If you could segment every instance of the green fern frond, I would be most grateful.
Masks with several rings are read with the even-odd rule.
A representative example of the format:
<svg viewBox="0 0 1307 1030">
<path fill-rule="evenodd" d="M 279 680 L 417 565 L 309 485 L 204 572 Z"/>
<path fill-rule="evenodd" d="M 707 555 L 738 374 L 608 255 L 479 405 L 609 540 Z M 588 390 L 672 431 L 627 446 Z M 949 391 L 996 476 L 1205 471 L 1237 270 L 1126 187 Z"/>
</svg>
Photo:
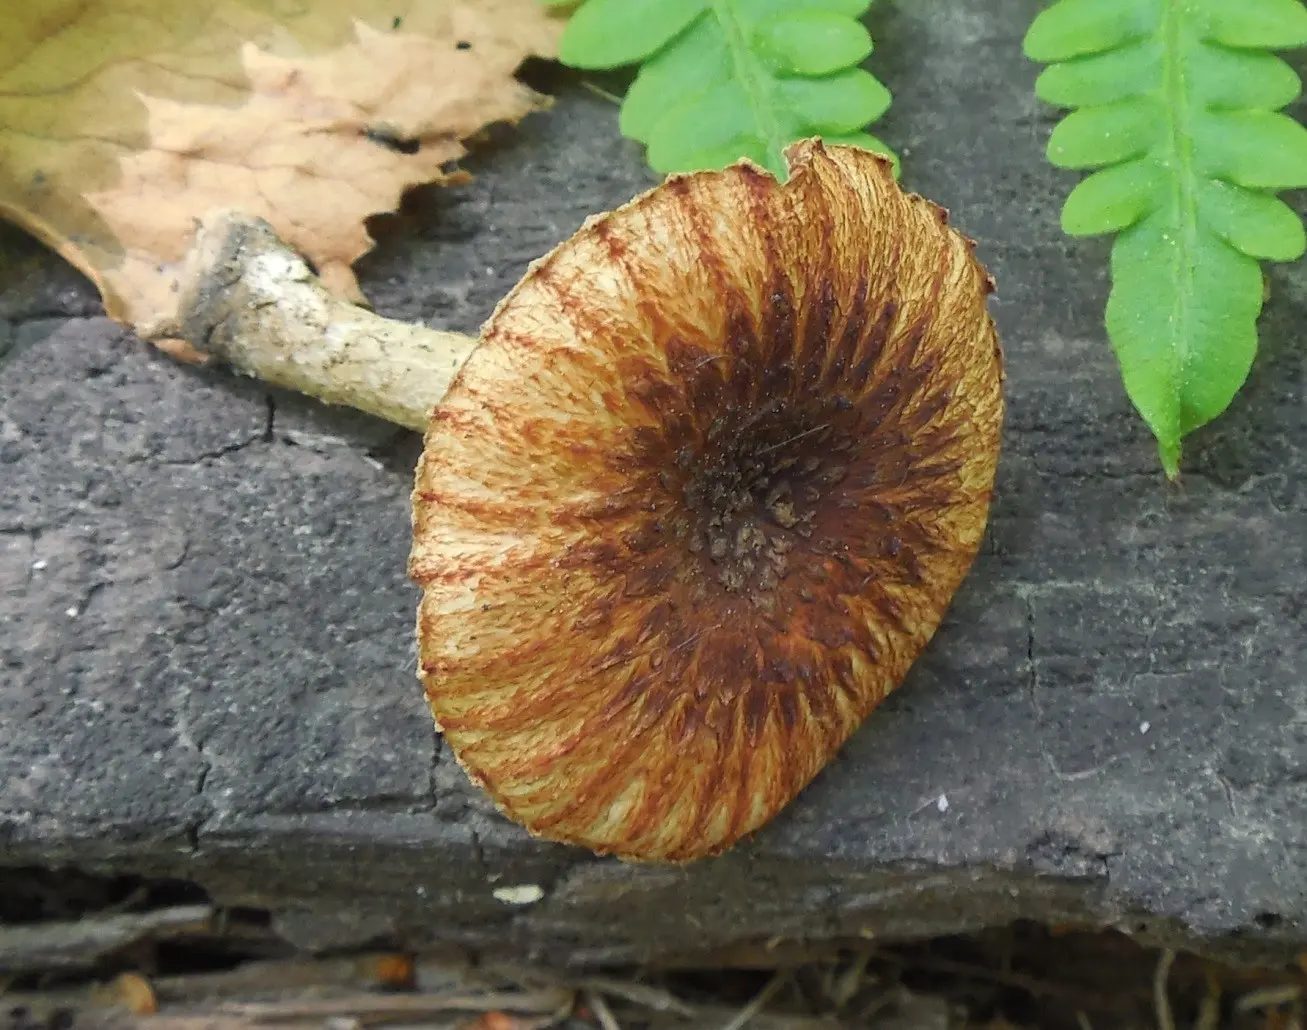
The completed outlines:
<svg viewBox="0 0 1307 1030">
<path fill-rule="evenodd" d="M 1111 259 L 1112 288 L 1104 319 L 1128 395 L 1157 438 L 1162 464 L 1171 479 L 1177 475 L 1183 437 L 1221 414 L 1244 383 L 1255 355 L 1264 284 L 1258 260 L 1290 261 L 1302 256 L 1307 241 L 1301 220 L 1273 192 L 1307 185 L 1307 129 L 1279 111 L 1298 95 L 1302 84 L 1293 69 L 1267 51 L 1307 44 L 1307 11 L 1300 0 L 1059 0 L 1036 16 L 1023 43 L 1027 57 L 1050 65 L 1039 76 L 1035 92 L 1049 104 L 1075 109 L 1053 129 L 1046 152 L 1052 164 L 1071 169 L 1097 169 L 1073 188 L 1062 210 L 1062 227 L 1070 236 L 1118 233 Z"/>
<path fill-rule="evenodd" d="M 564 30 L 560 51 L 562 62 L 578 69 L 599 70 L 640 63 L 640 70 L 622 102 L 620 132 L 646 145 L 649 164 L 660 173 L 719 168 L 746 156 L 783 178 L 787 172 L 782 150 L 794 140 L 819 134 L 826 142 L 858 145 L 896 159 L 884 143 L 864 130 L 890 106 L 891 94 L 873 75 L 857 66 L 873 51 L 870 36 L 858 19 L 868 9 L 871 0 L 583 0 Z"/>
</svg>

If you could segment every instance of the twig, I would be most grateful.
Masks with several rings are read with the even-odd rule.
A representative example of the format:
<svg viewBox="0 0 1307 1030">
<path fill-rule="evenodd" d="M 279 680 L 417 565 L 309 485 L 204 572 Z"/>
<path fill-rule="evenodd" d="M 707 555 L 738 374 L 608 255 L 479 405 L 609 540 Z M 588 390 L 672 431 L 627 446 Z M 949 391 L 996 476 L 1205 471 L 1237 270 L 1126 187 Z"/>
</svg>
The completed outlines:
<svg viewBox="0 0 1307 1030">
<path fill-rule="evenodd" d="M 747 1004 L 724 1026 L 721 1030 L 740 1030 L 765 1007 L 768 1002 L 789 982 L 793 974 L 788 969 L 776 973 L 762 990 Z"/>
<path fill-rule="evenodd" d="M 181 906 L 140 913 L 127 913 L 87 917 L 76 921 L 0 927 L 0 970 L 34 971 L 87 966 L 110 954 L 148 939 L 210 932 L 214 910 L 209 906 Z"/>
<path fill-rule="evenodd" d="M 588 80 L 583 79 L 580 83 L 582 87 L 615 105 L 620 105 L 622 102 L 622 98 Z"/>
<path fill-rule="evenodd" d="M 429 1019 L 421 1019 L 410 1022 L 387 1023 L 387 1030 L 463 1030 L 467 1025 L 467 1020 L 465 1016 L 457 1016 L 451 1020 L 444 1022 L 434 1022 Z M 156 1028 L 152 1023 L 135 1030 L 170 1030 L 170 1028 Z M 326 1021 L 316 1030 L 333 1030 L 333 1026 L 330 1021 Z M 515 1030 L 526 1030 L 520 1024 Z"/>
<path fill-rule="evenodd" d="M 610 998 L 618 998 L 657 1012 L 668 1012 L 687 1017 L 695 1015 L 696 1009 L 661 987 L 636 981 L 600 975 L 570 976 L 560 971 L 530 968 L 504 963 L 482 966 L 470 974 L 485 985 L 511 983 L 519 986 L 564 988 L 574 991 L 590 990 Z"/>
<path fill-rule="evenodd" d="M 621 1030 L 620 1025 L 602 995 L 595 991 L 590 990 L 583 992 L 586 1003 L 593 1012 L 604 1030 Z"/>
<path fill-rule="evenodd" d="M 911 996 L 907 989 L 900 985 L 885 990 L 875 997 L 858 1012 L 854 1021 L 856 1025 L 873 1025 L 872 1019 L 882 1011 L 902 1002 Z"/>
<path fill-rule="evenodd" d="M 1194 1030 L 1218 1030 L 1220 1018 L 1220 1009 L 1221 993 L 1219 983 L 1215 977 L 1209 974 L 1206 979 L 1206 991 L 1200 1003 L 1199 1012 L 1194 1025 Z"/>
<path fill-rule="evenodd" d="M 843 1009 L 861 989 L 868 964 L 876 949 L 864 948 L 857 953 L 847 969 L 836 979 L 830 990 L 830 1000 L 837 1009 Z"/>
<path fill-rule="evenodd" d="M 1176 957 L 1174 949 L 1167 948 L 1162 951 L 1154 973 L 1153 990 L 1156 1015 L 1159 1030 L 1175 1030 L 1175 1028 L 1168 991 L 1168 983 L 1171 969 Z"/>
<path fill-rule="evenodd" d="M 165 1014 L 136 1019 L 122 1025 L 130 1030 L 248 1030 L 249 1024 L 237 1017 L 225 1016 L 218 1014 Z"/>
<path fill-rule="evenodd" d="M 124 913 L 147 900 L 149 896 L 148 890 L 143 886 L 138 886 L 128 892 L 127 896 L 118 901 L 99 910 L 104 915 Z"/>
<path fill-rule="evenodd" d="M 337 959 L 299 959 L 251 962 L 226 971 L 155 978 L 152 983 L 160 999 L 167 1002 L 228 999 L 235 1001 L 239 995 L 249 996 L 261 992 L 331 988 L 354 990 L 390 985 L 394 978 L 387 974 L 387 965 L 396 959 L 391 953 L 366 953 Z"/>
<path fill-rule="evenodd" d="M 411 1017 L 453 1011 L 508 1011 L 543 1015 L 556 1013 L 561 1007 L 572 1005 L 573 992 L 562 988 L 547 988 L 533 991 L 469 993 L 428 993 L 385 995 L 359 995 L 336 999 L 266 1003 L 226 1004 L 217 1008 L 219 1013 L 237 1016 L 259 1023 L 279 1023 L 310 1019 L 321 1020 L 342 1016 L 354 1016 L 365 1022 L 384 1021 L 396 1016 Z"/>
<path fill-rule="evenodd" d="M 1303 987 L 1296 983 L 1255 989 L 1240 996 L 1234 1004 L 1235 1011 L 1241 1013 L 1260 1009 L 1271 1008 L 1292 1003 L 1303 997 Z"/>
<path fill-rule="evenodd" d="M 395 979 L 387 967 L 397 959 L 391 952 L 366 954 L 336 959 L 302 959 L 254 961 L 224 971 L 151 978 L 150 983 L 160 1003 L 165 1005 L 250 1001 L 264 994 L 292 992 L 356 991 L 395 986 Z M 106 984 L 94 983 L 68 987 L 7 993 L 0 982 L 0 994 L 8 1006 L 26 1008 L 38 1019 L 44 1019 L 57 1009 L 103 1009 L 121 1006 L 122 998 L 113 981 Z"/>
<path fill-rule="evenodd" d="M 660 1012 L 669 1012 L 688 1017 L 695 1015 L 694 1008 L 666 990 L 650 985 L 601 977 L 584 977 L 575 982 L 578 987 L 611 997 L 619 998 L 648 1009 Z"/>
</svg>

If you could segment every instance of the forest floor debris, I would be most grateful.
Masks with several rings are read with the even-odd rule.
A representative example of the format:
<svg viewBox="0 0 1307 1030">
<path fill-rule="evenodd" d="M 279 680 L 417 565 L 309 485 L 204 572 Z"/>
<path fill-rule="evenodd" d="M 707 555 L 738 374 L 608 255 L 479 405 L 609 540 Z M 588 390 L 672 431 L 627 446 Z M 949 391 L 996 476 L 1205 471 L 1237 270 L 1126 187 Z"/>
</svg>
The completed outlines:
<svg viewBox="0 0 1307 1030">
<path fill-rule="evenodd" d="M 825 943 L 769 942 L 707 956 L 672 958 L 645 967 L 590 971 L 509 965 L 467 956 L 380 951 L 317 958 L 298 956 L 236 959 L 196 938 L 193 906 L 182 920 L 145 912 L 133 938 L 121 912 L 42 926 L 41 971 L 13 971 L 0 985 L 0 1027 L 4 1030 L 473 1030 L 840 1030 L 1135 1030 L 1303 1030 L 1307 975 L 1303 962 L 1279 968 L 1232 968 L 1190 954 L 1146 948 L 1122 933 L 1060 930 L 1021 923 L 1002 930 L 916 943 L 849 941 Z M 94 969 L 49 962 L 62 927 L 70 954 L 85 960 L 89 941 L 116 942 Z M 19 930 L 31 936 L 36 927 L 0 926 L 0 951 L 12 963 Z M 274 952 L 246 925 L 235 930 L 246 953 Z M 113 919 L 113 936 L 97 925 Z"/>
</svg>

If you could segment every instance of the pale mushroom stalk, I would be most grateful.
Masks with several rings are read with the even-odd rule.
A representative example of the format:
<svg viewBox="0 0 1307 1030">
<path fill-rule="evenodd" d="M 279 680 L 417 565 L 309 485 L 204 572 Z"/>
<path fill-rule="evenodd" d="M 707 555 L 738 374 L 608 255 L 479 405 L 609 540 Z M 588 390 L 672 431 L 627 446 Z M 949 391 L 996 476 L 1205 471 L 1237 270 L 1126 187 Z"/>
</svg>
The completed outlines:
<svg viewBox="0 0 1307 1030">
<path fill-rule="evenodd" d="M 472 337 L 385 318 L 332 295 L 300 256 L 288 247 L 265 221 L 227 210 L 213 212 L 201 222 L 181 277 L 178 333 L 199 352 L 242 373 L 329 403 L 348 406 L 420 432 L 478 341 Z"/>
</svg>

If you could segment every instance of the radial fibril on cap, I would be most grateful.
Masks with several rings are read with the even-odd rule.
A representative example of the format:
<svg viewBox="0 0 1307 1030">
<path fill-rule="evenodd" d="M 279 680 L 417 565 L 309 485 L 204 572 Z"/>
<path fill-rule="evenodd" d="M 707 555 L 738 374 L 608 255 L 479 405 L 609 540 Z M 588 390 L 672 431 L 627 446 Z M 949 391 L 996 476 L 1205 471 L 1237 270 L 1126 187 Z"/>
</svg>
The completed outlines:
<svg viewBox="0 0 1307 1030">
<path fill-rule="evenodd" d="M 719 852 L 768 821 L 804 787 L 904 675 L 931 636 L 981 542 L 995 472 L 1002 415 L 1000 352 L 984 301 L 993 284 L 938 207 L 900 190 L 883 159 L 861 150 L 806 141 L 790 149 L 791 176 L 784 185 L 746 161 L 722 171 L 676 176 L 612 213 L 598 217 L 533 267 L 497 309 L 428 428 L 414 492 L 411 574 L 423 589 L 419 615 L 420 673 L 434 717 L 464 768 L 509 816 L 540 836 L 634 859 L 683 861 Z"/>
</svg>

